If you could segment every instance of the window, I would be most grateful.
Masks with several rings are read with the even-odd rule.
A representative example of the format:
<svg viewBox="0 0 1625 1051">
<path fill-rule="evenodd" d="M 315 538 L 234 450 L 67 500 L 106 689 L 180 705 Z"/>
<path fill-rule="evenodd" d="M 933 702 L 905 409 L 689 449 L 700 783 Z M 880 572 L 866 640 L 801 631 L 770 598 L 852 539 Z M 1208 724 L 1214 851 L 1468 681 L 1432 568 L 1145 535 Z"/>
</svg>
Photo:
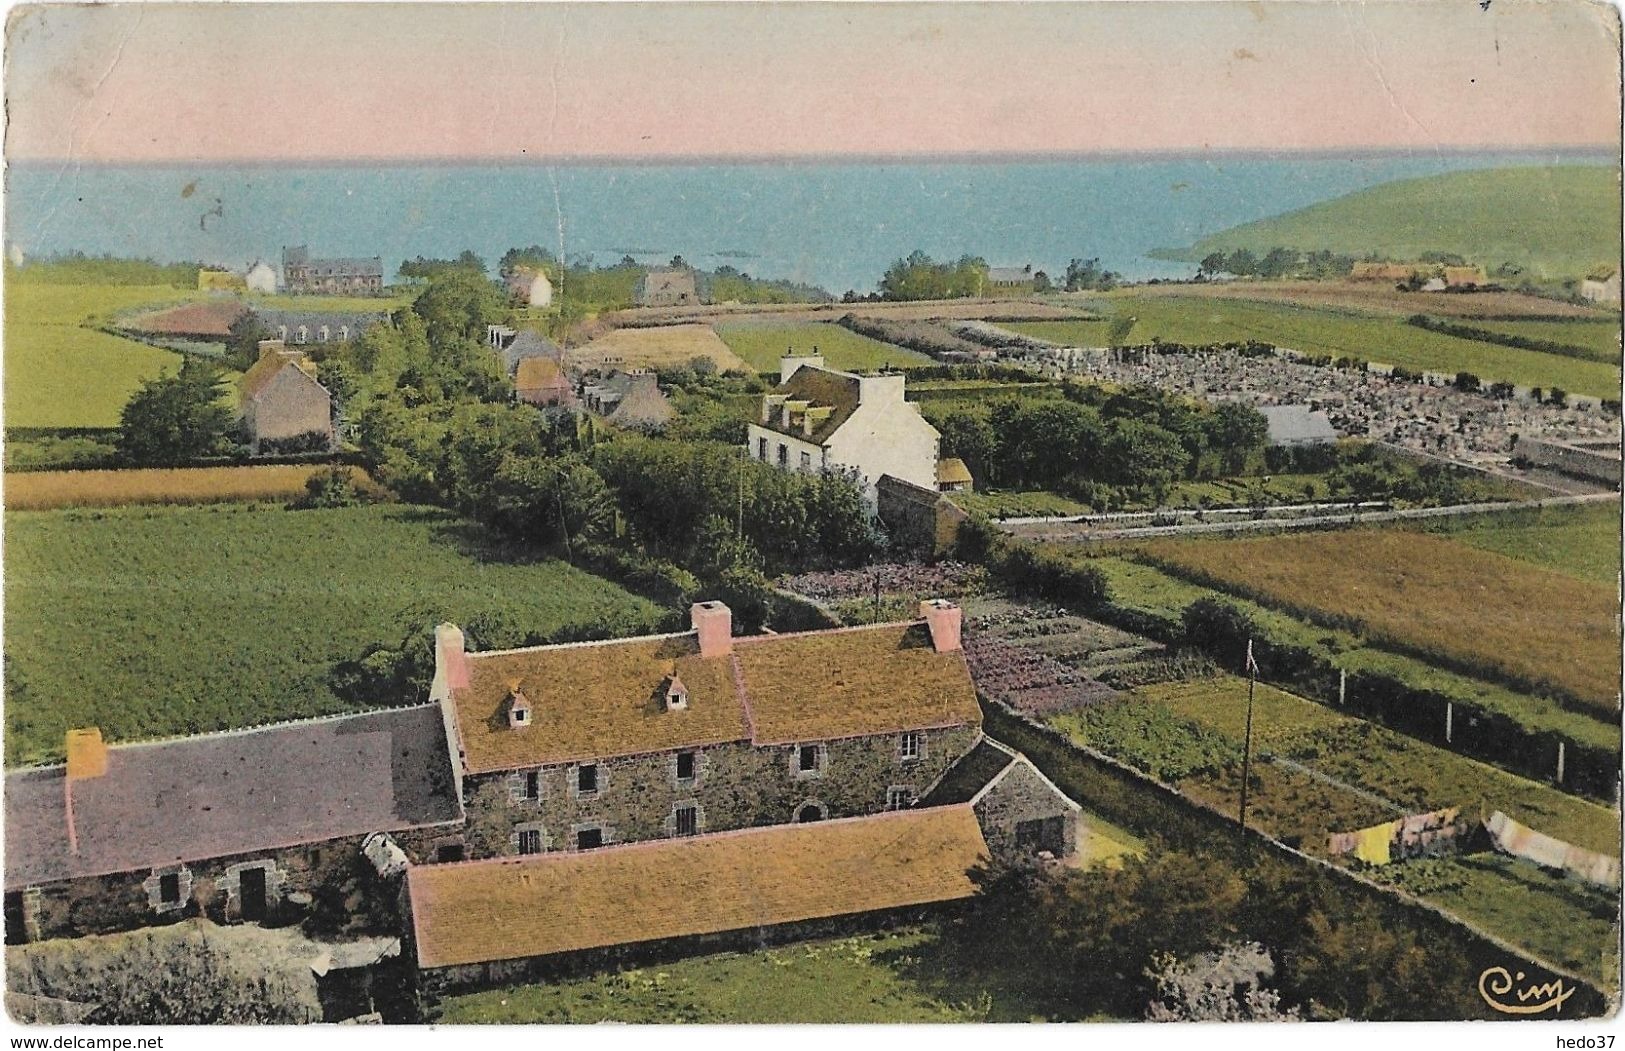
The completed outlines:
<svg viewBox="0 0 1625 1051">
<path fill-rule="evenodd" d="M 161 876 L 159 883 L 159 900 L 162 905 L 177 905 L 181 903 L 180 878 L 179 873 L 169 873 Z"/>
<path fill-rule="evenodd" d="M 893 786 L 888 788 L 886 802 L 886 810 L 899 810 L 908 808 L 913 803 L 913 792 L 908 786 Z"/>
<path fill-rule="evenodd" d="M 778 463 L 780 467 L 787 467 L 789 460 L 788 455 L 789 451 L 787 446 L 781 443 L 778 447 Z"/>
<path fill-rule="evenodd" d="M 694 805 L 685 805 L 675 808 L 674 835 L 679 836 L 695 836 L 698 831 L 698 808 Z"/>
<path fill-rule="evenodd" d="M 523 798 L 527 800 L 539 800 L 541 792 L 540 771 L 531 771 L 524 774 Z"/>
<path fill-rule="evenodd" d="M 820 767 L 820 749 L 818 745 L 803 745 L 798 748 L 797 763 L 798 772 L 805 773 L 817 772 Z"/>
<path fill-rule="evenodd" d="M 444 842 L 436 845 L 435 852 L 435 859 L 437 863 L 451 863 L 463 861 L 465 856 L 465 845 L 460 842 Z"/>
<path fill-rule="evenodd" d="M 901 760 L 906 761 L 916 760 L 920 758 L 922 751 L 922 738 L 919 732 L 905 732 L 900 736 L 899 745 L 899 756 Z"/>
<path fill-rule="evenodd" d="M 529 828 L 519 830 L 517 837 L 518 852 L 522 855 L 538 854 L 542 852 L 542 834 L 540 829 Z"/>
<path fill-rule="evenodd" d="M 598 791 L 598 768 L 596 764 L 584 764 L 577 767 L 577 789 L 580 794 L 594 793 Z"/>
<path fill-rule="evenodd" d="M 769 455 L 768 450 L 768 442 L 766 438 L 758 438 L 758 459 L 764 462 L 768 460 Z"/>
<path fill-rule="evenodd" d="M 603 833 L 601 828 L 591 827 L 579 829 L 576 834 L 576 844 L 578 850 L 586 850 L 600 848 L 603 844 Z"/>
<path fill-rule="evenodd" d="M 806 471 L 811 469 L 811 453 L 804 451 L 800 453 L 800 469 Z"/>
<path fill-rule="evenodd" d="M 695 776 L 695 762 L 696 756 L 694 752 L 678 752 L 676 758 L 676 779 L 681 780 L 693 780 Z"/>
</svg>

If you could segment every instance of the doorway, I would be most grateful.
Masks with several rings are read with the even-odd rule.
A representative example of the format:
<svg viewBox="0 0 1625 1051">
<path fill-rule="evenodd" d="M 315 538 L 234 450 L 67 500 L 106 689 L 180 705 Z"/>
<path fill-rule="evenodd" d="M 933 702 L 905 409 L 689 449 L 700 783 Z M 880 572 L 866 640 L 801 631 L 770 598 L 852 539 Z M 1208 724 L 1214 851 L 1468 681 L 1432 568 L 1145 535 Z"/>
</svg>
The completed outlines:
<svg viewBox="0 0 1625 1051">
<path fill-rule="evenodd" d="M 239 892 L 240 918 L 245 922 L 263 922 L 267 913 L 267 880 L 265 868 L 245 868 L 239 872 Z"/>
</svg>

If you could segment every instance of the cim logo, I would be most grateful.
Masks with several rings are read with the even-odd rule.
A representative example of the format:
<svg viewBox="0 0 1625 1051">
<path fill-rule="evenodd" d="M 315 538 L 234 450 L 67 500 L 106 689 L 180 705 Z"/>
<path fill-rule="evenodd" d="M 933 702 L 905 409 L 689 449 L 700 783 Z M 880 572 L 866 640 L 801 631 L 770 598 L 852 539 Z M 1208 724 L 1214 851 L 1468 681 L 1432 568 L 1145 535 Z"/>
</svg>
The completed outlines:
<svg viewBox="0 0 1625 1051">
<path fill-rule="evenodd" d="M 1478 984 L 1479 992 L 1486 1003 L 1498 1012 L 1517 1015 L 1537 1015 L 1547 1012 L 1560 1013 L 1562 1005 L 1577 990 L 1567 987 L 1561 978 L 1543 984 L 1522 986 L 1526 976 L 1521 970 L 1514 976 L 1504 967 L 1492 967 L 1481 973 Z"/>
</svg>

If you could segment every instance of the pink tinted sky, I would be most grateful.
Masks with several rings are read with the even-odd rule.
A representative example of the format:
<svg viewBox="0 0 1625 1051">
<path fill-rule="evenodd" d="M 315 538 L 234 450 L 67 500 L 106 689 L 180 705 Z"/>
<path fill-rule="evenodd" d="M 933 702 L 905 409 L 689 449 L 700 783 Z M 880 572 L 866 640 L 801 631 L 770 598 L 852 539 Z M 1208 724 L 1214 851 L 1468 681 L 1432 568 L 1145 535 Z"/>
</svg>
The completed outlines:
<svg viewBox="0 0 1625 1051">
<path fill-rule="evenodd" d="M 1451 0 L 1368 0 L 1362 3 L 808 4 L 394 5 L 243 4 L 54 6 L 13 9 L 8 48 L 9 158 L 98 161 L 264 161 L 308 159 L 891 155 L 1226 149 L 1429 148 L 1617 144 L 1620 124 L 1616 15 L 1603 3 Z"/>
</svg>

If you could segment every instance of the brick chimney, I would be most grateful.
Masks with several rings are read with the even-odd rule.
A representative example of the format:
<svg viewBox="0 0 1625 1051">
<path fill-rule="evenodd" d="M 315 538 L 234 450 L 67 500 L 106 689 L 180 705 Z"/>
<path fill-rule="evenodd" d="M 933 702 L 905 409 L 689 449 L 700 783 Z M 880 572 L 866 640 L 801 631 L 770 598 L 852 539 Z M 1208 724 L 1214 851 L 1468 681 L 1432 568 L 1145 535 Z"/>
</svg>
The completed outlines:
<svg viewBox="0 0 1625 1051">
<path fill-rule="evenodd" d="M 67 778 L 71 781 L 87 780 L 105 775 L 108 765 L 107 749 L 98 727 L 67 730 L 65 738 L 67 765 Z"/>
<path fill-rule="evenodd" d="M 691 610 L 693 629 L 697 635 L 702 658 L 721 657 L 729 656 L 732 651 L 731 609 L 721 601 L 707 601 L 693 604 Z"/>
<path fill-rule="evenodd" d="M 955 652 L 961 650 L 962 609 L 955 603 L 942 599 L 921 601 L 919 614 L 926 622 L 931 636 L 934 649 L 940 653 Z"/>
<path fill-rule="evenodd" d="M 442 623 L 435 628 L 435 674 L 429 699 L 438 701 L 448 698 L 452 690 L 466 688 L 469 683 L 469 673 L 465 648 L 465 637 L 458 627 L 449 623 Z"/>
</svg>

